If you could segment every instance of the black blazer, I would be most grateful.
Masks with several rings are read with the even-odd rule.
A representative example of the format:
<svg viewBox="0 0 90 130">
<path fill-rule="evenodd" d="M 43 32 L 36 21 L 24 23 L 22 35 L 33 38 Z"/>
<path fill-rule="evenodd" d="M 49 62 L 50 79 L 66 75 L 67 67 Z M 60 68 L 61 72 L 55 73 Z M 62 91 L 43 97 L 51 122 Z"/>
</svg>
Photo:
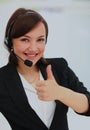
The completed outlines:
<svg viewBox="0 0 90 130">
<path fill-rule="evenodd" d="M 16 69 L 13 65 L 9 64 L 7 64 L 7 65 L 1 68 L 0 71 L 0 112 L 5 116 L 9 123 L 12 129 L 13 130 L 48 130 L 48 129 L 35 112 L 30 106 L 28 102 L 27 97 L 24 90 L 21 80 Z M 89 104 L 89 111 L 88 109 L 87 113 L 82 113 L 82 115 L 90 116 L 90 94 L 80 81 L 79 81 L 77 77 L 74 73 L 68 66 L 67 62 L 62 58 L 56 58 L 52 59 L 47 59 L 48 61 L 52 66 L 52 70 L 56 80 L 58 83 L 59 84 L 63 86 L 71 89 L 78 92 L 83 93 L 87 96 Z M 68 107 L 62 103 L 58 101 L 54 101 L 56 102 L 56 107 L 54 117 L 49 130 L 68 130 L 67 117 L 67 115 Z M 45 80 L 47 78 L 46 71 L 46 65 L 42 64 L 44 63 L 39 63 L 39 65 L 38 65 Z"/>
</svg>

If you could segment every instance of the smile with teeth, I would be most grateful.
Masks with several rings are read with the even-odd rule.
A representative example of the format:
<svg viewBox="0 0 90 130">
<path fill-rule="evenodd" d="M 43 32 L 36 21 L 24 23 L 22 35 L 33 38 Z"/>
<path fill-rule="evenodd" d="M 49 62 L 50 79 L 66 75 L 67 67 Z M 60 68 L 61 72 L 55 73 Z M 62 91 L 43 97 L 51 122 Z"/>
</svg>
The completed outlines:
<svg viewBox="0 0 90 130">
<path fill-rule="evenodd" d="M 37 54 L 38 53 L 32 54 L 25 53 L 25 55 L 26 55 L 28 59 L 34 60 L 36 58 Z"/>
</svg>

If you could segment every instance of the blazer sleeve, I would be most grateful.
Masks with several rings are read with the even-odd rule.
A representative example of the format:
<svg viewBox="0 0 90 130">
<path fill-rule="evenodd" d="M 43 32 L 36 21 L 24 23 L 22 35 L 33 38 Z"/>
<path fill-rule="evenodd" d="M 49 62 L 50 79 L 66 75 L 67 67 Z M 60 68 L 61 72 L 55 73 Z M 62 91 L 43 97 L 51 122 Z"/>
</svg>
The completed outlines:
<svg viewBox="0 0 90 130">
<path fill-rule="evenodd" d="M 90 93 L 84 85 L 83 82 L 81 82 L 77 76 L 73 71 L 73 69 L 72 71 L 70 67 L 69 69 L 68 65 L 66 70 L 67 72 L 67 76 L 68 84 L 69 88 L 76 92 L 82 93 L 85 94 L 88 100 L 89 108 L 87 112 L 85 113 L 79 113 L 77 114 L 83 115 L 90 116 Z"/>
<path fill-rule="evenodd" d="M 66 59 L 62 58 L 57 58 L 52 60 L 52 65 L 55 69 L 58 77 L 59 79 L 59 84 L 76 92 L 85 94 L 88 100 L 89 108 L 87 112 L 85 113 L 79 113 L 77 114 L 88 116 L 90 116 L 90 93 L 84 85 L 83 82 L 80 81 L 78 77 L 70 67 L 69 67 L 67 62 Z"/>
</svg>

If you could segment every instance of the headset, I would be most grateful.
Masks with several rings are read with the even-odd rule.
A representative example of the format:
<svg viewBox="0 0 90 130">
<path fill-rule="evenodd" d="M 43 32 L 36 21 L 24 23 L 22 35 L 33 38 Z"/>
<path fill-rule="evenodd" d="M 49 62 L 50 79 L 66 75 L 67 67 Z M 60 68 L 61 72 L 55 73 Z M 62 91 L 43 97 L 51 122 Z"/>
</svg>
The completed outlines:
<svg viewBox="0 0 90 130">
<path fill-rule="evenodd" d="M 14 25 L 18 18 L 26 14 L 35 14 L 35 12 L 30 11 L 26 11 L 22 13 L 21 13 L 15 17 L 13 21 L 11 23 L 7 31 L 7 37 L 4 38 L 4 43 L 7 47 L 11 49 L 12 44 L 11 43 L 10 35 Z"/>
<path fill-rule="evenodd" d="M 15 17 L 13 21 L 11 23 L 7 31 L 7 37 L 5 37 L 4 42 L 4 43 L 16 57 L 27 66 L 30 67 L 33 65 L 33 62 L 27 59 L 24 60 L 15 53 L 12 48 L 11 37 L 10 39 L 11 32 L 15 23 L 19 17 L 20 17 L 26 14 L 34 14 L 37 12 L 28 11 L 24 11 L 26 12 L 21 13 Z"/>
</svg>

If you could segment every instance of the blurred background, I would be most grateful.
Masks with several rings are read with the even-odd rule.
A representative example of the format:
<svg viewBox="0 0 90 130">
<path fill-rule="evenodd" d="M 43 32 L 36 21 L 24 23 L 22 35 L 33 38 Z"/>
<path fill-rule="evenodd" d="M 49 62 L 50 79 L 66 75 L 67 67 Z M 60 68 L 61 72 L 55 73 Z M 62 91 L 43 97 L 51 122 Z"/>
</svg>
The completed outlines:
<svg viewBox="0 0 90 130">
<path fill-rule="evenodd" d="M 22 7 L 33 9 L 41 13 L 46 20 L 48 24 L 49 28 L 49 34 L 45 52 L 44 57 L 63 57 L 67 60 L 69 65 L 74 71 L 81 81 L 83 81 L 88 90 L 90 91 L 90 68 L 89 70 L 90 64 L 90 0 L 0 0 L 0 67 L 8 63 L 8 53 L 3 44 L 4 38 L 5 28 L 8 20 L 11 15 L 17 8 Z M 75 113 L 70 109 L 68 113 L 68 116 L 69 130 L 80 130 L 78 129 L 85 130 L 90 130 L 90 117 L 86 117 L 78 115 Z M 0 112 L 0 130 L 11 130 L 11 129 L 7 121 Z"/>
</svg>

